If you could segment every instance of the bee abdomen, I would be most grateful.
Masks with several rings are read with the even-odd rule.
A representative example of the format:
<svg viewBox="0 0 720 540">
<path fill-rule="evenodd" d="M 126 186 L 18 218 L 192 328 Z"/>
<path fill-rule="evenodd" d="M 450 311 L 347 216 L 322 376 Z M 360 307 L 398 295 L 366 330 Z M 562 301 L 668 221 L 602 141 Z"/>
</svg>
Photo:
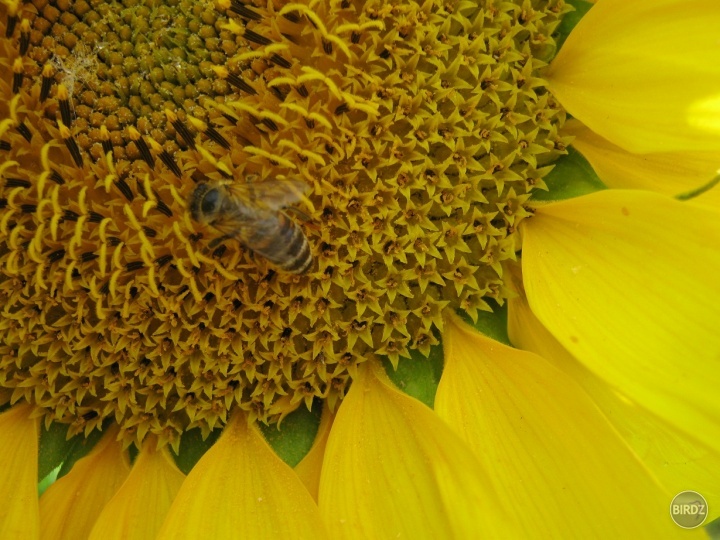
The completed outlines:
<svg viewBox="0 0 720 540">
<path fill-rule="evenodd" d="M 307 272 L 312 265 L 313 259 L 309 243 L 302 230 L 297 224 L 281 214 L 280 225 L 277 234 L 267 245 L 260 249 L 256 245 L 255 250 L 262 255 L 281 270 L 289 273 L 302 274 Z"/>
</svg>

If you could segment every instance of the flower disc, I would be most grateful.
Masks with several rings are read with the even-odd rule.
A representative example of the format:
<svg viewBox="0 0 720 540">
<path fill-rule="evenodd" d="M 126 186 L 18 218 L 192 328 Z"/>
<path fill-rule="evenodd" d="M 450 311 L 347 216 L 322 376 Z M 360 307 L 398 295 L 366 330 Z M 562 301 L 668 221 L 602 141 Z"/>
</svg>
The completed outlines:
<svg viewBox="0 0 720 540">
<path fill-rule="evenodd" d="M 243 4 L 238 1 L 79 0 L 37 1 L 9 4 L 2 17 L 8 36 L 0 53 L 3 69 L 0 143 L 4 157 L 0 215 L 0 298 L 4 306 L 0 329 L 0 401 L 25 399 L 57 420 L 87 432 L 111 417 L 120 425 L 125 441 L 142 440 L 149 431 L 171 444 L 187 428 L 211 429 L 226 423 L 228 411 L 238 406 L 262 421 L 277 421 L 300 405 L 321 397 L 332 407 L 343 397 L 355 366 L 375 353 L 396 361 L 415 349 L 427 354 L 442 324 L 443 309 L 489 310 L 488 298 L 502 303 L 508 292 L 503 280 L 503 261 L 516 258 L 518 224 L 531 213 L 524 206 L 566 144 L 558 133 L 566 114 L 546 90 L 539 72 L 554 51 L 552 33 L 567 8 L 561 0 L 501 2 L 331 2 Z M 308 185 L 307 198 L 285 214 L 304 231 L 315 260 L 306 275 L 285 274 L 243 244 L 191 219 L 187 204 L 197 184 L 263 182 L 272 178 L 298 180 Z"/>
</svg>

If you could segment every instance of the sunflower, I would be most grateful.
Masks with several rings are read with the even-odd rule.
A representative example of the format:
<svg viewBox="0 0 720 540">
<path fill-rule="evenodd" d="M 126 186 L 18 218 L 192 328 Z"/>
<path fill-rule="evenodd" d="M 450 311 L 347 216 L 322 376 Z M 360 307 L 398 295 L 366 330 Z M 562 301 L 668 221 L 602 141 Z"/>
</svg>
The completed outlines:
<svg viewBox="0 0 720 540">
<path fill-rule="evenodd" d="M 0 177 L 0 405 L 0 538 L 363 538 L 668 537 L 685 533 L 667 515 L 672 495 L 689 488 L 705 495 L 713 519 L 720 504 L 718 320 L 720 266 L 717 174 L 720 160 L 718 5 L 714 0 L 575 0 L 328 2 L 153 0 L 3 0 L 0 12 Z"/>
</svg>

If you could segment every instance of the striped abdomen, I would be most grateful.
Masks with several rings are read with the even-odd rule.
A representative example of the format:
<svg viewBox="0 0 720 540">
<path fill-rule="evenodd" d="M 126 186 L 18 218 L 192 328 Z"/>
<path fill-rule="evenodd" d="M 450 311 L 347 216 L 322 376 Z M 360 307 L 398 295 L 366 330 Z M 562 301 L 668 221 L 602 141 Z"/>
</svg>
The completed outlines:
<svg viewBox="0 0 720 540">
<path fill-rule="evenodd" d="M 246 246 L 265 258 L 281 270 L 289 273 L 302 274 L 307 272 L 312 265 L 313 261 L 310 245 L 301 228 L 284 214 L 280 212 L 274 220 L 274 226 L 262 233 L 253 234 L 245 239 Z"/>
</svg>

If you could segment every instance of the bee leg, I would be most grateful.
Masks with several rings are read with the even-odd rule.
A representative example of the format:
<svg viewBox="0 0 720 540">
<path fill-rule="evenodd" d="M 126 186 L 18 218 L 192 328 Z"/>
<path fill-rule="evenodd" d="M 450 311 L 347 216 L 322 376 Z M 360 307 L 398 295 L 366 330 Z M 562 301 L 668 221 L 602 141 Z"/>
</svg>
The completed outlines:
<svg viewBox="0 0 720 540">
<path fill-rule="evenodd" d="M 310 216 L 301 210 L 291 206 L 284 209 L 283 212 L 287 217 L 288 211 L 293 214 L 301 220 L 306 227 L 314 231 L 320 231 L 320 226 L 312 220 Z"/>
<path fill-rule="evenodd" d="M 297 208 L 292 206 L 290 206 L 282 210 L 286 215 L 289 213 L 293 214 L 297 217 L 302 221 L 308 223 L 312 222 L 312 218 L 308 214 Z"/>
<path fill-rule="evenodd" d="M 210 243 L 209 241 L 208 248 L 213 249 L 218 246 L 218 245 L 231 237 L 230 235 L 223 235 L 223 236 L 213 239 Z"/>
</svg>

